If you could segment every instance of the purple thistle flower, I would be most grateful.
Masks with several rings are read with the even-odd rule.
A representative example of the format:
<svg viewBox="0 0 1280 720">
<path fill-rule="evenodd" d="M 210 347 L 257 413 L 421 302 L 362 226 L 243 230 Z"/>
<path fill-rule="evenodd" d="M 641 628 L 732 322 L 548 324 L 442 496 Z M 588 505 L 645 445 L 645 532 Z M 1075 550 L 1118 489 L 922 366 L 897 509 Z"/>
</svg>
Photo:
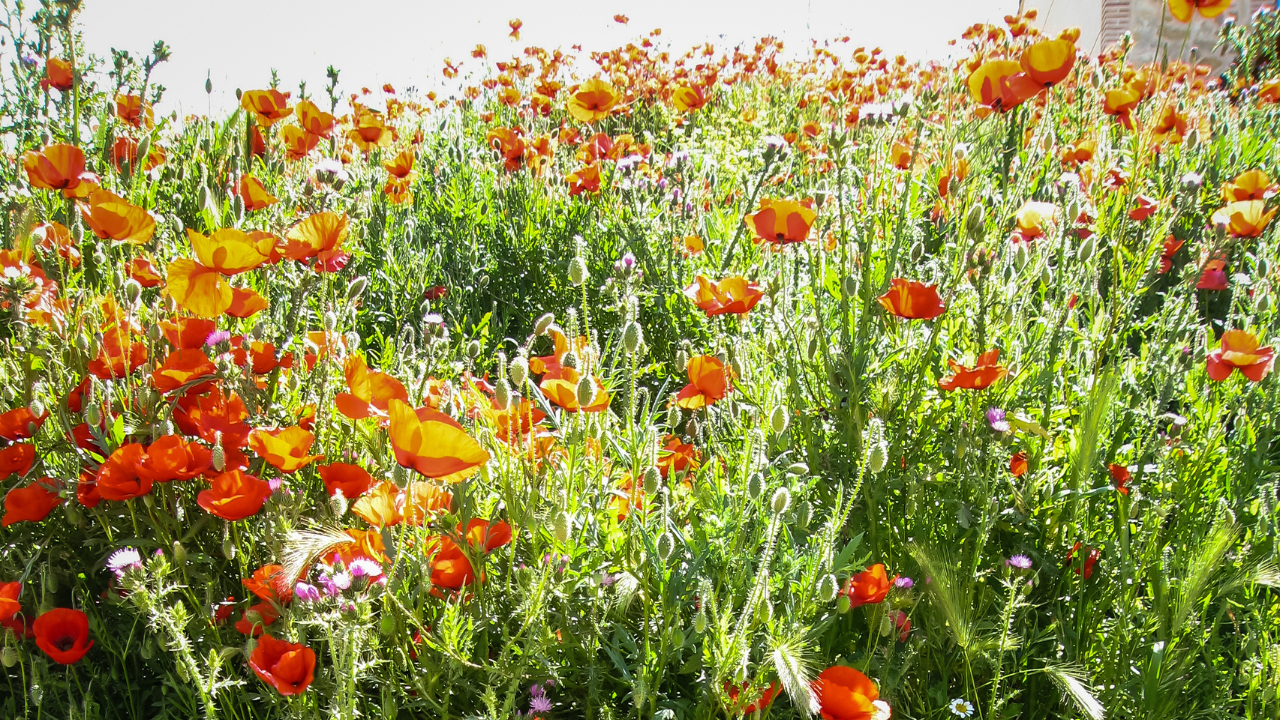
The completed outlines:
<svg viewBox="0 0 1280 720">
<path fill-rule="evenodd" d="M 530 713 L 543 713 L 550 712 L 552 705 L 551 701 L 546 696 L 540 696 L 532 698 L 530 706 Z"/>
<path fill-rule="evenodd" d="M 1021 570 L 1026 570 L 1032 568 L 1032 562 L 1030 558 L 1025 555 L 1018 554 L 1009 558 L 1006 562 L 1008 566 Z"/>
<path fill-rule="evenodd" d="M 545 692 L 540 684 L 533 684 L 529 690 L 531 697 L 535 698 L 542 697 L 545 693 Z"/>
<path fill-rule="evenodd" d="M 349 568 L 350 573 L 353 578 L 359 578 L 363 577 L 374 578 L 382 575 L 382 569 L 381 565 L 374 561 L 366 558 L 358 558 L 353 560 Z"/>
<path fill-rule="evenodd" d="M 229 342 L 231 338 L 231 334 L 225 330 L 215 330 L 209 334 L 205 341 L 206 346 L 212 347 L 221 342 L 227 341 Z"/>
<path fill-rule="evenodd" d="M 895 587 L 901 589 L 909 589 L 914 586 L 914 582 L 912 578 L 904 576 L 895 579 L 894 584 Z"/>
<path fill-rule="evenodd" d="M 1002 409 L 993 407 L 987 410 L 986 416 L 990 427 L 997 432 L 1003 433 L 1010 431 L 1010 426 L 1006 419 L 1006 412 Z"/>
<path fill-rule="evenodd" d="M 129 569 L 142 569 L 141 555 L 137 550 L 131 547 L 127 547 L 116 551 L 109 557 L 106 563 L 106 568 L 114 572 L 118 579 L 122 579 Z"/>
<path fill-rule="evenodd" d="M 294 593 L 294 597 L 300 601 L 309 602 L 314 602 L 319 601 L 321 597 L 319 589 L 315 586 L 301 581 L 295 584 Z"/>
</svg>

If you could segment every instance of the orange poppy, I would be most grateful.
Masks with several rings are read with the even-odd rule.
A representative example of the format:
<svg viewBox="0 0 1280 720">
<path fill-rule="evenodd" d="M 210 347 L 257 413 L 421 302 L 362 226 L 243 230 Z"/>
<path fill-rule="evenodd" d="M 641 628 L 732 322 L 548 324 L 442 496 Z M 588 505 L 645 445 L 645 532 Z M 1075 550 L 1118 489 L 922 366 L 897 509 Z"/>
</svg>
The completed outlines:
<svg viewBox="0 0 1280 720">
<path fill-rule="evenodd" d="M 581 85 L 570 97 L 567 108 L 570 115 L 581 122 L 588 123 L 594 123 L 609 116 L 617 106 L 621 98 L 621 94 L 606 81 L 599 78 L 592 78 Z"/>
<path fill-rule="evenodd" d="M 379 371 L 370 371 L 363 357 L 350 354 L 344 364 L 344 374 L 351 393 L 341 393 L 335 396 L 334 401 L 336 407 L 343 415 L 356 420 L 372 417 L 386 418 L 388 414 L 387 409 L 391 400 L 408 401 L 407 391 L 398 379 Z"/>
<path fill-rule="evenodd" d="M 234 624 L 235 629 L 242 634 L 254 637 L 259 637 L 265 632 L 265 628 L 275 622 L 279 618 L 279 613 L 271 602 L 259 602 L 248 608 L 242 615 L 241 619 Z"/>
<path fill-rule="evenodd" d="M 1026 201 L 1015 214 L 1017 236 L 1024 240 L 1032 240 L 1046 235 L 1048 225 L 1057 221 L 1059 214 L 1058 208 L 1051 203 L 1035 201 Z"/>
<path fill-rule="evenodd" d="M 388 404 L 391 444 L 399 465 L 411 468 L 429 478 L 456 478 L 460 480 L 490 459 L 490 454 L 465 432 L 459 423 L 444 413 L 426 407 L 415 410 L 404 401 L 392 398 Z"/>
<path fill-rule="evenodd" d="M 140 477 L 156 482 L 182 481 L 189 480 L 208 471 L 212 464 L 212 454 L 210 450 L 197 443 L 189 441 L 178 435 L 166 435 L 157 439 L 148 446 L 144 457 L 135 463 L 135 469 Z"/>
<path fill-rule="evenodd" d="M 999 349 L 992 349 L 979 356 L 976 366 L 971 369 L 950 360 L 946 361 L 953 375 L 937 381 L 939 386 L 942 390 L 952 391 L 958 389 L 972 389 L 981 390 L 990 386 L 1008 374 L 1008 370 L 998 364 Z"/>
<path fill-rule="evenodd" d="M 529 399 L 521 397 L 518 402 L 514 402 L 505 410 L 499 410 L 494 406 L 497 400 L 491 400 L 489 404 L 483 408 L 486 415 L 495 427 L 495 436 L 501 441 L 514 444 L 520 442 L 546 418 L 546 414 L 533 406 Z"/>
<path fill-rule="evenodd" d="M 728 370 L 718 358 L 708 355 L 700 355 L 691 359 L 686 367 L 686 371 L 689 382 L 677 395 L 677 405 L 682 408 L 692 410 L 711 405 L 724 398 L 731 385 Z"/>
<path fill-rule="evenodd" d="M 234 299 L 232 286 L 221 273 L 189 258 L 180 258 L 169 263 L 166 271 L 167 279 L 166 292 L 179 306 L 201 317 L 212 318 L 220 316 L 230 308 Z"/>
<path fill-rule="evenodd" d="M 887 705 L 879 701 L 877 687 L 867 676 L 855 668 L 838 665 L 827 668 L 814 680 L 811 686 L 818 702 L 820 714 L 823 720 L 869 720 L 882 712 L 881 706 L 887 709 Z"/>
<path fill-rule="evenodd" d="M 448 510 L 453 498 L 451 493 L 440 485 L 434 483 L 420 482 L 412 482 L 405 494 L 402 512 L 405 523 L 411 526 L 419 526 Z"/>
<path fill-rule="evenodd" d="M 762 198 L 759 202 L 759 208 L 756 213 L 747 215 L 744 220 L 749 228 L 753 230 L 757 239 L 781 245 L 803 242 L 808 239 L 811 226 L 816 218 L 816 214 L 812 209 L 812 201 L 808 199 L 799 201 Z"/>
<path fill-rule="evenodd" d="M 942 303 L 935 286 L 899 278 L 891 280 L 890 290 L 877 298 L 880 305 L 891 314 L 900 318 L 933 320 L 944 313 L 946 308 Z"/>
<path fill-rule="evenodd" d="M 160 393 L 169 393 L 205 377 L 212 376 L 217 372 L 217 367 L 201 349 L 180 349 L 169 354 L 162 365 L 154 370 L 152 376 L 155 387 Z"/>
<path fill-rule="evenodd" d="M 34 434 L 41 427 L 48 416 L 48 412 L 37 417 L 25 405 L 8 411 L 0 415 L 0 437 L 10 441 L 22 440 L 31 438 Z"/>
<path fill-rule="evenodd" d="M 697 275 L 694 283 L 685 288 L 684 293 L 701 309 L 710 317 L 726 314 L 746 315 L 764 296 L 757 283 L 752 283 L 739 276 L 732 276 L 716 282 L 710 281 L 701 275 Z"/>
<path fill-rule="evenodd" d="M 156 225 L 154 217 L 143 208 L 132 204 L 107 190 L 95 189 L 89 193 L 87 205 L 80 204 L 80 212 L 85 222 L 97 237 L 130 243 L 137 245 L 146 243 L 152 238 Z"/>
<path fill-rule="evenodd" d="M 1128 496 L 1131 491 L 1129 484 L 1131 478 L 1131 474 L 1127 467 L 1113 463 L 1108 466 L 1109 472 L 1116 484 L 1116 490 L 1123 495 Z"/>
<path fill-rule="evenodd" d="M 59 256 L 67 260 L 74 267 L 80 267 L 82 258 L 76 241 L 67 227 L 61 223 L 54 221 L 41 224 L 32 229 L 31 234 L 38 242 L 41 249 L 47 251 L 56 251 Z"/>
<path fill-rule="evenodd" d="M 268 307 L 268 301 L 252 289 L 238 288 L 232 287 L 231 303 L 224 312 L 227 316 L 238 318 L 249 318 Z"/>
<path fill-rule="evenodd" d="M 374 481 L 369 473 L 359 466 L 345 463 L 333 463 L 326 465 L 316 466 L 329 496 L 333 496 L 338 492 L 342 492 L 343 496 L 349 499 L 357 498 L 366 493 Z"/>
<path fill-rule="evenodd" d="M 691 444 L 682 443 L 678 435 L 671 434 L 666 436 L 664 446 L 660 448 L 656 464 L 663 478 L 668 478 L 672 472 L 678 473 L 695 471 L 701 466 L 701 457 L 699 451 Z"/>
<path fill-rule="evenodd" d="M 1151 127 L 1154 142 L 1168 142 L 1175 145 L 1181 143 L 1188 130 L 1188 116 L 1184 113 L 1180 112 L 1175 103 L 1169 103 L 1164 107 L 1156 121 Z"/>
<path fill-rule="evenodd" d="M 328 138 L 336 125 L 336 119 L 332 114 L 322 111 L 311 100 L 299 100 L 295 107 L 295 117 L 301 129 L 307 133 L 318 138 Z"/>
<path fill-rule="evenodd" d="M 39 151 L 28 151 L 22 155 L 23 168 L 31 185 L 36 188 L 62 191 L 64 198 L 85 198 L 96 188 L 96 177 L 85 171 L 85 155 L 78 147 L 67 144 L 52 144 Z"/>
<path fill-rule="evenodd" d="M 258 455 L 282 472 L 290 474 L 324 456 L 307 454 L 316 439 L 312 433 L 295 426 L 277 430 L 253 430 L 249 436 L 249 446 Z"/>
<path fill-rule="evenodd" d="M 391 160 L 383 163 L 384 169 L 393 177 L 400 179 L 407 179 L 412 177 L 415 163 L 415 154 L 413 148 L 408 148 L 395 155 Z"/>
<path fill-rule="evenodd" d="M 1257 98 L 1259 104 L 1273 104 L 1280 103 L 1280 78 L 1273 78 L 1260 83 L 1258 87 Z"/>
<path fill-rule="evenodd" d="M 684 257 L 691 257 L 700 254 L 704 251 L 704 243 L 700 236 L 696 235 L 689 235 L 683 237 L 675 238 L 675 246 L 680 249 Z"/>
<path fill-rule="evenodd" d="M 1022 71 L 1022 66 L 1019 62 L 1011 60 L 991 60 L 984 63 L 971 73 L 967 81 L 971 96 L 976 103 L 999 112 L 1007 112 L 1034 96 L 1042 90 L 1042 86 Z"/>
<path fill-rule="evenodd" d="M 565 181 L 568 186 L 568 192 L 571 197 L 584 193 L 595 193 L 600 190 L 601 182 L 600 167 L 598 163 L 591 163 L 565 176 Z"/>
<path fill-rule="evenodd" d="M 21 610 L 21 605 L 19 601 L 22 587 L 20 582 L 14 581 L 0 583 L 0 623 L 8 621 Z"/>
<path fill-rule="evenodd" d="M 1237 370 L 1251 382 L 1260 382 L 1272 369 L 1274 362 L 1274 350 L 1270 347 L 1259 347 L 1260 343 L 1255 335 L 1243 330 L 1233 329 L 1222 333 L 1220 348 L 1210 352 L 1206 359 L 1206 367 L 1209 377 L 1218 382 L 1225 381 Z"/>
<path fill-rule="evenodd" d="M 147 127 L 153 127 L 153 109 L 149 106 L 143 108 L 143 98 L 137 95 L 119 93 L 115 99 L 117 117 L 126 123 L 136 128 L 141 128 L 145 122 Z"/>
<path fill-rule="evenodd" d="M 14 487 L 7 492 L 4 499 L 5 514 L 0 521 L 0 526 L 6 527 L 18 522 L 40 522 L 56 507 L 63 502 L 62 498 L 45 485 L 51 480 L 45 477 L 24 487 Z"/>
<path fill-rule="evenodd" d="M 743 706 L 739 702 L 740 691 L 749 688 L 749 681 L 744 681 L 740 688 L 726 680 L 723 685 L 724 690 L 729 697 L 732 708 L 736 714 L 750 716 L 758 710 L 763 710 L 769 706 L 779 690 L 779 686 L 776 681 L 770 683 L 764 690 L 757 701 Z"/>
<path fill-rule="evenodd" d="M 313 650 L 302 645 L 277 639 L 265 633 L 259 638 L 256 646 L 249 658 L 249 665 L 256 675 L 274 688 L 281 696 L 290 696 L 302 694 L 313 681 L 316 662 L 316 656 Z"/>
<path fill-rule="evenodd" d="M 287 125 L 280 128 L 278 135 L 285 146 L 287 159 L 291 161 L 298 161 L 307 156 L 318 144 L 321 136 L 313 134 L 295 126 Z"/>
<path fill-rule="evenodd" d="M 1215 212 L 1211 219 L 1213 223 L 1227 226 L 1232 235 L 1239 237 L 1259 237 L 1276 214 L 1276 210 L 1267 211 L 1265 200 L 1243 200 L 1229 203 Z"/>
<path fill-rule="evenodd" d="M 311 258 L 315 258 L 317 271 L 334 272 L 343 269 L 350 257 L 341 247 L 348 234 L 349 217 L 345 214 L 339 215 L 328 210 L 310 215 L 286 231 L 285 239 L 284 256 L 299 262 L 308 262 Z"/>
<path fill-rule="evenodd" d="M 370 525 L 379 528 L 391 527 L 400 524 L 404 519 L 402 513 L 404 498 L 399 488 L 392 482 L 381 482 L 369 492 L 359 497 L 351 507 L 351 511 Z"/>
<path fill-rule="evenodd" d="M 277 203 L 278 199 L 267 191 L 261 181 L 249 175 L 243 175 L 239 184 L 239 194 L 243 201 L 246 210 L 253 211 L 265 208 Z"/>
<path fill-rule="evenodd" d="M 362 151 L 368 152 L 376 148 L 390 146 L 394 138 L 391 128 L 387 126 L 381 114 L 368 110 L 364 110 L 356 113 L 353 123 L 353 129 L 348 132 L 346 137 Z"/>
<path fill-rule="evenodd" d="M 1234 0 L 1168 0 L 1168 5 L 1171 15 L 1182 22 L 1190 22 L 1194 12 L 1198 12 L 1203 17 L 1207 19 L 1214 18 L 1231 8 Z"/>
<path fill-rule="evenodd" d="M 1019 451 L 1012 456 L 1010 460 L 1010 472 L 1014 477 L 1019 478 L 1026 474 L 1028 467 L 1028 459 L 1025 452 Z"/>
<path fill-rule="evenodd" d="M 242 579 L 242 584 L 254 595 L 264 602 L 280 604 L 287 604 L 292 599 L 293 588 L 284 572 L 284 566 L 277 564 L 266 564 L 255 571 L 250 578 Z"/>
<path fill-rule="evenodd" d="M 257 231 L 247 232 L 231 228 L 222 228 L 207 236 L 190 229 L 186 229 L 187 237 L 201 265 L 227 276 L 234 276 L 257 268 L 269 261 L 277 239 L 268 233 Z"/>
<path fill-rule="evenodd" d="M 7 480 L 11 475 L 16 474 L 22 476 L 28 472 L 34 463 L 35 455 L 34 446 L 29 443 L 18 443 L 0 450 L 0 481 Z"/>
<path fill-rule="evenodd" d="M 332 549 L 333 562 L 340 560 L 348 567 L 356 558 L 366 558 L 381 564 L 390 562 L 385 553 L 385 547 L 379 531 L 375 530 L 366 531 L 355 529 L 346 529 L 345 534 L 351 538 L 351 542 L 339 544 Z"/>
<path fill-rule="evenodd" d="M 701 109 L 706 105 L 707 99 L 705 92 L 699 85 L 682 85 L 674 90 L 672 94 L 673 104 L 677 110 L 685 113 Z"/>
<path fill-rule="evenodd" d="M 54 608 L 40 615 L 33 624 L 32 628 L 37 646 L 56 662 L 65 665 L 76 664 L 93 646 L 95 641 L 89 640 L 89 624 L 85 612 L 67 608 Z"/>
<path fill-rule="evenodd" d="M 1224 184 L 1222 190 L 1223 199 L 1227 203 L 1250 200 L 1265 200 L 1275 195 L 1280 189 L 1280 185 L 1273 183 L 1264 171 L 1255 169 L 1242 173 L 1232 180 Z"/>
<path fill-rule="evenodd" d="M 262 507 L 270 496 L 272 491 L 268 483 L 239 469 L 235 469 L 217 476 L 213 479 L 211 489 L 202 491 L 198 494 L 197 504 L 211 514 L 228 521 L 237 521 L 256 514 Z"/>
<path fill-rule="evenodd" d="M 64 92 L 72 88 L 74 84 L 74 75 L 72 66 L 68 61 L 58 58 L 47 58 L 45 66 L 45 77 L 40 80 L 41 88 L 47 91 L 50 86 Z"/>
<path fill-rule="evenodd" d="M 163 284 L 164 278 L 149 259 L 144 257 L 136 257 L 131 260 L 129 266 L 129 276 L 145 288 L 153 288 Z"/>
<path fill-rule="evenodd" d="M 857 607 L 868 604 L 878 604 L 884 601 L 892 584 L 892 580 L 888 578 L 883 564 L 877 563 L 865 571 L 854 575 L 848 579 L 842 592 L 849 597 L 851 607 Z"/>
<path fill-rule="evenodd" d="M 1132 128 L 1131 113 L 1143 98 L 1144 94 L 1141 86 L 1133 83 L 1129 83 L 1107 91 L 1104 96 L 1104 113 L 1117 117 L 1126 127 Z"/>
<path fill-rule="evenodd" d="M 435 586 L 453 590 L 457 590 L 475 581 L 475 571 L 463 550 L 450 538 L 440 537 L 439 546 L 431 562 L 431 581 Z M 473 553 L 486 554 L 509 543 L 512 537 L 510 526 L 502 521 L 491 523 L 486 520 L 475 518 L 469 522 L 464 533 L 466 542 Z M 459 525 L 458 532 L 463 534 L 463 529 Z"/>
<path fill-rule="evenodd" d="M 97 489 L 100 496 L 105 500 L 122 501 L 144 496 L 150 493 L 154 481 L 150 475 L 145 475 L 139 471 L 146 461 L 146 450 L 143 445 L 136 443 L 128 443 L 117 448 L 100 467 L 97 476 Z"/>
<path fill-rule="evenodd" d="M 147 348 L 142 342 L 134 341 L 134 337 L 140 337 L 141 333 L 134 329 L 112 324 L 103 333 L 103 339 L 97 356 L 86 366 L 89 372 L 100 379 L 107 380 L 126 377 L 148 360 Z"/>
<path fill-rule="evenodd" d="M 1067 39 L 1058 39 L 1054 40 L 1043 40 L 1033 43 L 1024 50 L 1020 59 L 1021 68 L 1032 81 L 1044 87 L 1058 84 L 1068 77 L 1075 63 L 1077 50 L 1074 42 Z"/>
<path fill-rule="evenodd" d="M 268 127 L 277 121 L 289 116 L 293 113 L 293 108 L 289 107 L 287 97 L 279 91 L 274 89 L 247 91 L 241 94 L 241 107 L 263 127 Z"/>
<path fill-rule="evenodd" d="M 486 143 L 503 158 L 505 168 L 509 173 L 518 170 L 522 163 L 526 148 L 522 132 L 517 128 L 498 127 L 489 130 L 486 136 Z"/>
</svg>

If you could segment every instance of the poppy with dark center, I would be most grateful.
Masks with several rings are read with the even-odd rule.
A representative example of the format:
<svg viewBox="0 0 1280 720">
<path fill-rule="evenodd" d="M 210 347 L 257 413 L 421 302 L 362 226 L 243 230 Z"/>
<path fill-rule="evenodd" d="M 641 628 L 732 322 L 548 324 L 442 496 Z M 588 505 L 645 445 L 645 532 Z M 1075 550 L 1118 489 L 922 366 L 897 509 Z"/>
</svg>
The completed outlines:
<svg viewBox="0 0 1280 720">
<path fill-rule="evenodd" d="M 23 154 L 21 159 L 23 168 L 31 185 L 36 188 L 61 191 L 65 198 L 86 198 L 96 187 L 97 177 L 85 171 L 85 155 L 77 146 L 66 144 L 52 144 L 39 151 L 29 151 Z"/>
<path fill-rule="evenodd" d="M 921 319 L 932 320 L 943 314 L 946 309 L 939 296 L 935 285 L 930 285 L 895 277 L 891 282 L 889 290 L 877 298 L 880 305 L 892 315 L 905 319 Z"/>
<path fill-rule="evenodd" d="M 684 293 L 689 298 L 710 317 L 727 314 L 735 314 L 743 317 L 756 305 L 763 296 L 763 292 L 756 283 L 748 282 L 744 277 L 732 276 L 719 281 L 712 281 L 699 274 L 694 283 L 685 288 Z"/>
<path fill-rule="evenodd" d="M 761 198 L 757 212 L 747 215 L 744 220 L 758 240 L 780 245 L 803 242 L 808 239 L 811 226 L 816 218 L 816 214 L 812 209 L 812 200 L 806 198 L 801 201 Z"/>
<path fill-rule="evenodd" d="M 272 491 L 268 483 L 237 469 L 219 475 L 213 479 L 211 489 L 199 492 L 196 502 L 209 513 L 225 520 L 234 522 L 256 514 L 262 507 Z"/>
<path fill-rule="evenodd" d="M 585 123 L 594 123 L 607 117 L 615 110 L 621 97 L 620 93 L 606 81 L 599 78 L 593 78 L 579 86 L 577 91 L 572 94 L 568 103 L 568 111 L 575 119 Z"/>
<path fill-rule="evenodd" d="M 304 692 L 313 680 L 316 661 L 316 656 L 313 650 L 302 645 L 279 640 L 269 635 L 262 635 L 249 659 L 249 665 L 258 677 L 275 688 L 280 695 L 287 696 L 299 695 Z"/>
<path fill-rule="evenodd" d="M 32 627 L 37 646 L 56 662 L 65 665 L 71 665 L 79 662 L 95 643 L 89 639 L 89 625 L 87 615 L 82 611 L 66 608 L 54 608 L 37 617 Z"/>
</svg>

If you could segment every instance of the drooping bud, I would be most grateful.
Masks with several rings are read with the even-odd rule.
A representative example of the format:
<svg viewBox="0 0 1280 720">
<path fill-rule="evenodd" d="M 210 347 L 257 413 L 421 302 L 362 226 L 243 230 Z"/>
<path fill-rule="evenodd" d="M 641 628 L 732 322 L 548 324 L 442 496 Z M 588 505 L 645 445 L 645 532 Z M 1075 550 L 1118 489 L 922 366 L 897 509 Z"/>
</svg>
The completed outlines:
<svg viewBox="0 0 1280 720">
<path fill-rule="evenodd" d="M 696 417 L 691 416 L 686 423 L 685 430 L 685 434 L 691 438 L 695 438 L 698 436 L 699 428 L 699 424 Z"/>
<path fill-rule="evenodd" d="M 787 409 L 784 405 L 777 405 L 773 410 L 770 417 L 770 423 L 773 430 L 776 434 L 781 434 L 787 429 L 789 422 L 789 417 Z"/>
<path fill-rule="evenodd" d="M 466 353 L 469 359 L 474 360 L 478 358 L 481 352 L 482 348 L 479 340 L 471 340 L 466 347 Z"/>
<path fill-rule="evenodd" d="M 45 407 L 38 396 L 32 398 L 32 399 L 28 406 L 28 411 L 34 416 L 38 418 L 45 416 Z"/>
<path fill-rule="evenodd" d="M 869 471 L 873 473 L 877 473 L 883 469 L 887 461 L 887 455 L 885 447 L 881 444 L 877 444 L 871 448 L 868 454 L 868 459 L 867 466 Z"/>
<path fill-rule="evenodd" d="M 704 613 L 700 612 L 694 617 L 694 628 L 696 632 L 700 634 L 705 632 L 707 621 Z"/>
<path fill-rule="evenodd" d="M 788 466 L 787 473 L 791 475 L 803 476 L 808 474 L 809 469 L 806 463 L 802 462 L 796 462 Z"/>
<path fill-rule="evenodd" d="M 671 641 L 674 647 L 678 648 L 683 646 L 686 639 L 685 634 L 682 628 L 677 626 L 672 629 L 672 637 Z"/>
<path fill-rule="evenodd" d="M 172 558 L 175 565 L 180 565 L 186 562 L 187 556 L 185 548 L 180 541 L 176 540 L 173 542 L 172 553 Z"/>
<path fill-rule="evenodd" d="M 535 323 L 535 335 L 541 336 L 547 332 L 549 328 L 555 320 L 555 314 L 550 312 L 544 314 L 537 319 Z"/>
<path fill-rule="evenodd" d="M 225 535 L 222 542 L 222 552 L 225 557 L 230 560 L 235 558 L 236 552 L 236 545 L 231 539 L 229 535 Z"/>
<path fill-rule="evenodd" d="M 578 382 L 576 389 L 576 398 L 580 407 L 586 408 L 592 406 L 596 393 L 596 389 L 593 378 L 588 375 L 583 375 Z"/>
<path fill-rule="evenodd" d="M 674 369 L 676 373 L 684 373 L 689 363 L 689 354 L 682 348 L 676 352 L 674 360 L 675 365 Z"/>
<path fill-rule="evenodd" d="M 1077 255 L 1081 262 L 1088 262 L 1093 255 L 1096 249 L 1096 241 L 1091 234 L 1088 238 L 1085 238 L 1077 249 Z"/>
<path fill-rule="evenodd" d="M 337 324 L 337 315 L 332 311 L 327 311 L 323 317 L 323 326 L 325 331 L 329 333 L 334 332 Z"/>
<path fill-rule="evenodd" d="M 6 645 L 0 653 L 0 663 L 6 668 L 11 668 L 19 661 L 19 654 L 16 648 L 12 646 Z"/>
<path fill-rule="evenodd" d="M 966 218 L 965 225 L 965 231 L 970 240 L 976 241 L 981 239 L 984 231 L 985 211 L 985 207 L 980 204 L 975 204 L 971 208 Z"/>
<path fill-rule="evenodd" d="M 367 286 L 368 280 L 364 275 L 356 277 L 348 287 L 347 292 L 347 299 L 349 303 L 354 303 L 361 297 Z"/>
<path fill-rule="evenodd" d="M 838 582 L 833 574 L 828 573 L 819 583 L 818 588 L 818 597 L 819 601 L 824 603 L 832 601 L 835 598 L 838 591 Z"/>
<path fill-rule="evenodd" d="M 127 303 L 131 306 L 136 306 L 140 299 L 142 291 L 142 287 L 138 281 L 130 277 L 124 284 L 124 293 Z"/>
<path fill-rule="evenodd" d="M 392 613 L 384 611 L 380 618 L 380 632 L 385 637 L 394 637 L 396 630 L 396 624 L 395 617 Z"/>
<path fill-rule="evenodd" d="M 1042 266 L 1041 275 L 1041 283 L 1047 288 L 1051 286 L 1053 281 L 1053 271 L 1049 264 L 1047 263 Z"/>
<path fill-rule="evenodd" d="M 677 405 L 673 404 L 668 408 L 667 417 L 667 424 L 669 428 L 674 429 L 679 424 L 681 417 L 681 413 L 680 409 Z"/>
<path fill-rule="evenodd" d="M 1029 260 L 1029 254 L 1026 243 L 1017 243 L 1014 255 L 1014 267 L 1020 271 L 1025 267 Z"/>
<path fill-rule="evenodd" d="M 777 489 L 773 495 L 771 502 L 772 508 L 775 515 L 780 515 L 784 513 L 789 506 L 791 498 L 790 490 L 787 487 L 783 486 Z"/>
</svg>

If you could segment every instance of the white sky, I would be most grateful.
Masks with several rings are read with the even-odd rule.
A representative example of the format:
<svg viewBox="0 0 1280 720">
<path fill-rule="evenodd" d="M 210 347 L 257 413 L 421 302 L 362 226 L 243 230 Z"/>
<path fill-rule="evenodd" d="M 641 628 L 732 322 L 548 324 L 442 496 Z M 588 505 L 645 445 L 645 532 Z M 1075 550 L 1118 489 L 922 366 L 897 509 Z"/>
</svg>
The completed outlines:
<svg viewBox="0 0 1280 720">
<path fill-rule="evenodd" d="M 267 87 L 272 67 L 279 71 L 282 89 L 293 89 L 305 78 L 310 93 L 322 94 L 325 67 L 331 64 L 341 70 L 341 87 L 348 92 L 389 82 L 399 89 L 412 85 L 426 89 L 440 84 L 443 57 L 464 61 L 463 72 L 478 68 L 469 51 L 478 43 L 486 44 L 491 58 L 505 59 L 533 44 L 551 49 L 581 43 L 586 50 L 616 47 L 659 26 L 673 49 L 682 51 L 696 42 L 713 41 L 718 48 L 768 35 L 777 36 L 796 49 L 811 38 L 827 39 L 849 34 L 853 45 L 879 46 L 914 57 L 945 57 L 950 49 L 946 43 L 976 21 L 1000 22 L 1004 14 L 1016 11 L 1017 0 L 659 0 L 602 2 L 598 0 L 448 0 L 87 0 L 79 21 L 90 52 L 109 59 L 112 46 L 142 58 L 159 38 L 172 47 L 172 59 L 158 68 L 152 77 L 168 89 L 159 109 L 198 113 L 225 111 L 234 105 L 234 90 Z M 508 21 L 517 17 L 525 22 L 520 42 L 508 39 Z M 212 98 L 203 91 L 207 72 L 213 78 Z M 615 12 L 630 16 L 626 26 L 613 22 Z"/>
</svg>

